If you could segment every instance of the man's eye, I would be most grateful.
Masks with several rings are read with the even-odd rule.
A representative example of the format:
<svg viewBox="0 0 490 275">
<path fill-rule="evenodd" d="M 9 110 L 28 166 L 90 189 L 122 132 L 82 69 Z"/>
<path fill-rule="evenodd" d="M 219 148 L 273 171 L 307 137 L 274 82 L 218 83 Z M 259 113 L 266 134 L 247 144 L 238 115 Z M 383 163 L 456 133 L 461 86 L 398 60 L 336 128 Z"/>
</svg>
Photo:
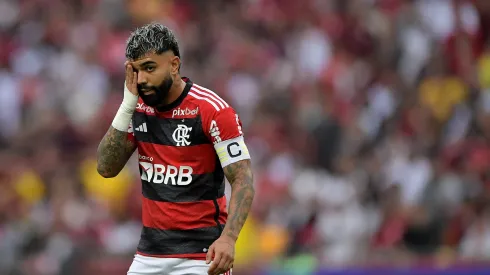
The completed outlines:
<svg viewBox="0 0 490 275">
<path fill-rule="evenodd" d="M 148 72 L 150 72 L 154 71 L 155 67 L 147 67 L 144 69 Z"/>
</svg>

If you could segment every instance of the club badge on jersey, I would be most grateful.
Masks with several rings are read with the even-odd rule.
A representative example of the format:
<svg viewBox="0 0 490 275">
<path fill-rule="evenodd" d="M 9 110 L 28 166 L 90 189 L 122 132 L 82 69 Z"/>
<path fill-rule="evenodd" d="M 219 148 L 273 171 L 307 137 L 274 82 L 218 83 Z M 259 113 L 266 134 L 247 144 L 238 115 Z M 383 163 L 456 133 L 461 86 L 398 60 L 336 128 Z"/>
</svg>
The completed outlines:
<svg viewBox="0 0 490 275">
<path fill-rule="evenodd" d="M 191 144 L 190 139 L 190 135 L 189 135 L 192 129 L 192 127 L 187 127 L 186 125 L 180 124 L 178 124 L 172 135 L 172 137 L 176 143 L 177 146 L 188 146 Z"/>
</svg>

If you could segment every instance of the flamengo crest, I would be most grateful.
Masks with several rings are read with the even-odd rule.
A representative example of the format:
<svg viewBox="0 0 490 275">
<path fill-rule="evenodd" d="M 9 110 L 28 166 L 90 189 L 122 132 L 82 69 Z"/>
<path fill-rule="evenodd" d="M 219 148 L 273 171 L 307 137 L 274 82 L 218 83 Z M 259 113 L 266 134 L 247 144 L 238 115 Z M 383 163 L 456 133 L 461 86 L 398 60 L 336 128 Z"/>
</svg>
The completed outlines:
<svg viewBox="0 0 490 275">
<path fill-rule="evenodd" d="M 179 124 L 173 133 L 172 137 L 177 144 L 177 146 L 187 146 L 191 144 L 190 140 L 189 142 L 190 136 L 190 132 L 192 129 L 192 127 L 187 127 L 186 125 L 180 124 Z"/>
</svg>

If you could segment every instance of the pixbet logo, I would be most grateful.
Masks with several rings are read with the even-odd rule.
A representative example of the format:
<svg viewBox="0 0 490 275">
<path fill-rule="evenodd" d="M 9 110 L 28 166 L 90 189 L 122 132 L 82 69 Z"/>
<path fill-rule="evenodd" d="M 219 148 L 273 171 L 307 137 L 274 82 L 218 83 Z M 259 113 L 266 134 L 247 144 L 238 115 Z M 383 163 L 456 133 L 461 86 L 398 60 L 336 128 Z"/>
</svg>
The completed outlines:
<svg viewBox="0 0 490 275">
<path fill-rule="evenodd" d="M 197 115 L 199 111 L 199 107 L 198 106 L 195 110 L 194 108 L 193 110 L 186 107 L 185 109 L 180 109 L 180 108 L 173 110 L 172 117 L 173 118 L 177 116 L 193 116 Z"/>
<path fill-rule="evenodd" d="M 145 181 L 151 182 L 157 184 L 169 184 L 173 185 L 184 186 L 189 185 L 192 181 L 192 175 L 193 171 L 192 167 L 188 166 L 183 166 L 177 167 L 170 165 L 166 166 L 162 164 L 154 164 L 150 162 L 141 161 L 139 162 L 141 169 L 141 179 Z M 142 160 L 153 161 L 153 157 L 146 157 L 141 155 L 138 157 Z"/>
<path fill-rule="evenodd" d="M 137 103 L 137 105 L 136 110 L 141 111 L 147 113 L 152 113 L 153 115 L 154 111 L 155 113 L 154 108 L 153 108 L 144 104 L 145 103 Z"/>
</svg>

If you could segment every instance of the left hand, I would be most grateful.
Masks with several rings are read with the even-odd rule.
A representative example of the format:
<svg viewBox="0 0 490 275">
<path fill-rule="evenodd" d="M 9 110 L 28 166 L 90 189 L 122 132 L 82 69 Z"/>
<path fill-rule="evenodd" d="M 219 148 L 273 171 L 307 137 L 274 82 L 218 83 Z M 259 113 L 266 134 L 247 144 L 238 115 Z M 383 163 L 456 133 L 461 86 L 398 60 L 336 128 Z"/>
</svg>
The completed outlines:
<svg viewBox="0 0 490 275">
<path fill-rule="evenodd" d="M 212 263 L 208 271 L 208 275 L 216 275 L 223 274 L 229 270 L 233 267 L 235 252 L 235 245 L 236 241 L 229 237 L 225 236 L 221 236 L 210 246 L 206 256 L 206 264 Z"/>
</svg>

